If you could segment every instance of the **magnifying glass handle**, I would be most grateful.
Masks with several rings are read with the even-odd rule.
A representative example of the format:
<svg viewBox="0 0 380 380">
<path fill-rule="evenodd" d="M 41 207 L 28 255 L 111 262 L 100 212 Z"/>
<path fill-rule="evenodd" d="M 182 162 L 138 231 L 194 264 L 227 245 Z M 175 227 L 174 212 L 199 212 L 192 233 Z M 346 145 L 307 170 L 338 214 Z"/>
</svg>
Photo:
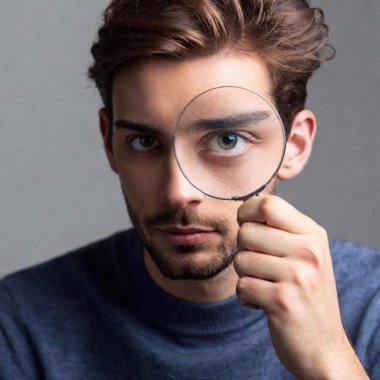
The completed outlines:
<svg viewBox="0 0 380 380">
<path fill-rule="evenodd" d="M 241 197 L 235 197 L 231 198 L 231 200 L 238 201 L 246 201 L 253 197 L 258 196 L 259 196 L 262 191 L 266 188 L 267 184 L 265 184 L 254 192 L 245 196 Z"/>
</svg>

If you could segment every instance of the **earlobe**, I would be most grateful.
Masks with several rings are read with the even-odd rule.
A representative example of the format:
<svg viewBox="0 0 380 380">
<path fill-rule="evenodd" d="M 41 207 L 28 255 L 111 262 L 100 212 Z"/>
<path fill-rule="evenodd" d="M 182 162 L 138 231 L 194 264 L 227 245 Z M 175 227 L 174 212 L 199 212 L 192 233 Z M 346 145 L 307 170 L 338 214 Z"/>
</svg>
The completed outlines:
<svg viewBox="0 0 380 380">
<path fill-rule="evenodd" d="M 303 110 L 295 116 L 287 142 L 285 156 L 277 176 L 281 180 L 287 180 L 295 177 L 303 170 L 309 159 L 312 149 L 317 127 L 315 116 L 310 110 Z"/>
<path fill-rule="evenodd" d="M 112 127 L 109 122 L 106 110 L 107 109 L 103 108 L 99 110 L 99 126 L 103 141 L 103 146 L 110 166 L 113 171 L 117 174 L 118 174 L 118 172 L 112 145 L 112 142 L 110 138 L 109 128 L 113 128 Z"/>
</svg>

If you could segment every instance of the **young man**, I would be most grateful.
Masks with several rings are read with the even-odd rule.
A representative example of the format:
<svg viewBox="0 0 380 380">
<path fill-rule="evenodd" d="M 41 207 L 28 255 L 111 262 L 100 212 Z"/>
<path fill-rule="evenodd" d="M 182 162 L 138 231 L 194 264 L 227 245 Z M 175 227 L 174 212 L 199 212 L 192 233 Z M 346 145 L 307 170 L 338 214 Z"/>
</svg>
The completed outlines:
<svg viewBox="0 0 380 380">
<path fill-rule="evenodd" d="M 312 8 L 303 0 L 200 0 L 194 1 L 114 0 L 105 12 L 105 20 L 92 51 L 95 61 L 89 72 L 100 91 L 105 106 L 99 114 L 104 146 L 111 168 L 118 175 L 134 229 L 120 233 L 39 266 L 7 277 L 1 282 L 0 313 L 0 379 L 283 379 L 363 379 L 380 377 L 380 255 L 376 250 L 328 239 L 326 230 L 275 195 L 275 181 L 291 179 L 302 170 L 309 158 L 316 130 L 316 121 L 312 112 L 304 109 L 307 81 L 323 60 L 328 58 L 327 31 L 321 11 Z M 200 191 L 185 178 L 176 160 L 172 139 L 177 119 L 190 100 L 211 89 L 227 86 L 258 92 L 275 105 L 284 122 L 287 138 L 285 155 L 275 177 L 258 197 L 242 201 L 217 199 Z"/>
</svg>

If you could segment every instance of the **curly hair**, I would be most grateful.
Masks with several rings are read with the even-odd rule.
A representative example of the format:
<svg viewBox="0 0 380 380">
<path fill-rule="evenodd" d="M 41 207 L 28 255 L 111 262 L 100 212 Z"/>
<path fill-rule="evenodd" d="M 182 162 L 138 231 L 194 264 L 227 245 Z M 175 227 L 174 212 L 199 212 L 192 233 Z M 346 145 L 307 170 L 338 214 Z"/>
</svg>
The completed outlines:
<svg viewBox="0 0 380 380">
<path fill-rule="evenodd" d="M 98 38 L 90 50 L 95 61 L 89 69 L 89 78 L 95 81 L 107 111 L 108 117 L 112 122 L 112 88 L 114 75 L 118 68 L 134 60 L 145 58 L 163 57 L 180 60 L 195 56 L 205 56 L 227 51 L 239 54 L 258 54 L 267 65 L 272 79 L 271 95 L 289 133 L 294 115 L 305 107 L 307 92 L 307 82 L 313 72 L 320 67 L 321 62 L 333 58 L 336 50 L 328 43 L 329 29 L 325 22 L 322 9 L 309 7 L 307 0 L 113 0 L 104 13 L 104 23 L 98 31 Z"/>
</svg>

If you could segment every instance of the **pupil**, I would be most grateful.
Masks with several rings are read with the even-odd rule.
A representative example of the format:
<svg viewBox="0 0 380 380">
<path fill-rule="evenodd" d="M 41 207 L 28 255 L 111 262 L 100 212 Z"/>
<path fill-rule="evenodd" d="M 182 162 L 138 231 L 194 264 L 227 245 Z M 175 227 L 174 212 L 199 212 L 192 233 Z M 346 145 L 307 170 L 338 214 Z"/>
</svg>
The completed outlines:
<svg viewBox="0 0 380 380">
<path fill-rule="evenodd" d="M 237 142 L 237 136 L 233 134 L 229 133 L 230 134 L 223 134 L 218 137 L 218 142 L 221 147 L 225 149 L 232 149 L 236 146 Z"/>
<path fill-rule="evenodd" d="M 141 137 L 140 139 L 140 143 L 143 147 L 147 148 L 151 147 L 154 143 L 154 139 L 151 137 Z"/>
</svg>

